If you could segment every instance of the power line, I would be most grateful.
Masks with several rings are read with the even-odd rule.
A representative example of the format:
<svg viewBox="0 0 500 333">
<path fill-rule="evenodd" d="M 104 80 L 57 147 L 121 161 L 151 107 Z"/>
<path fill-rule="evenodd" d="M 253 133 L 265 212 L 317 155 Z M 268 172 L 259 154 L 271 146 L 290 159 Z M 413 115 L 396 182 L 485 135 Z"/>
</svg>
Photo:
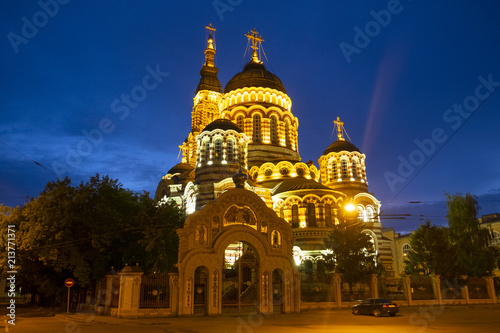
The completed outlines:
<svg viewBox="0 0 500 333">
<path fill-rule="evenodd" d="M 473 116 L 491 96 L 495 93 L 498 88 L 498 85 L 491 93 L 488 97 L 483 100 L 479 105 L 462 123 L 450 136 L 448 140 L 443 143 L 437 150 L 424 164 L 410 179 L 403 187 L 393 198 L 391 201 L 392 202 L 413 180 L 433 159 L 451 140 L 461 129 Z"/>
<path fill-rule="evenodd" d="M 40 163 L 32 159 L 17 149 L 0 139 L 0 142 L 4 144 L 6 146 L 10 148 L 28 160 L 39 166 L 49 172 L 58 177 L 55 173 Z"/>
</svg>

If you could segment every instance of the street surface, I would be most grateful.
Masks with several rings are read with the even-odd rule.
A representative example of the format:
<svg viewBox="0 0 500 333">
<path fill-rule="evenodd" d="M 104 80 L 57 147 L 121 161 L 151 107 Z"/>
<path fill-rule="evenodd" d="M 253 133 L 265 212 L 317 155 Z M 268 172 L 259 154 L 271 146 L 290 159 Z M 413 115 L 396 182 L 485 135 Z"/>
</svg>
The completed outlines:
<svg viewBox="0 0 500 333">
<path fill-rule="evenodd" d="M 409 333 L 438 332 L 468 333 L 479 332 L 500 332 L 500 304 L 495 305 L 453 306 L 441 307 L 437 306 L 403 307 L 397 317 L 353 316 L 349 309 L 335 310 L 317 310 L 304 312 L 300 314 L 279 314 L 266 317 L 258 314 L 246 314 L 239 316 L 217 316 L 213 317 L 203 316 L 169 318 L 125 319 L 103 316 L 95 316 L 89 313 L 58 314 L 54 315 L 43 309 L 37 308 L 20 308 L 16 318 L 15 327 L 4 322 L 0 324 L 0 332 L 21 333 L 127 333 L 136 332 L 169 333 L 193 333 L 202 332 L 213 333 L 233 332 L 240 333 L 267 332 L 271 333 L 282 332 L 288 333 L 305 332 L 367 332 L 374 333 L 385 332 Z"/>
</svg>

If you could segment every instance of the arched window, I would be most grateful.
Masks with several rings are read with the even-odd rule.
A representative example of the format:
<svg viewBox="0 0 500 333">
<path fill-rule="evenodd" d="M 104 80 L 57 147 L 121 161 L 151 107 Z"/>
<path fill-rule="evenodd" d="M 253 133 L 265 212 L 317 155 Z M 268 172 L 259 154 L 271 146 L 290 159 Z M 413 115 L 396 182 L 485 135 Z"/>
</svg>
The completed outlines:
<svg viewBox="0 0 500 333">
<path fill-rule="evenodd" d="M 227 142 L 227 161 L 229 162 L 233 162 L 234 160 L 235 153 L 234 152 L 234 143 L 232 139 L 229 139 Z"/>
<path fill-rule="evenodd" d="M 244 117 L 241 115 L 237 117 L 237 125 L 243 132 L 244 130 Z"/>
<path fill-rule="evenodd" d="M 261 119 L 260 115 L 257 115 L 257 114 L 253 116 L 253 142 L 256 143 L 261 142 Z"/>
<path fill-rule="evenodd" d="M 356 179 L 357 177 L 358 179 L 357 168 L 357 161 L 356 159 L 352 159 L 351 172 L 352 170 L 352 178 Z"/>
<path fill-rule="evenodd" d="M 331 209 L 331 205 L 329 204 L 325 204 L 325 220 L 326 226 L 332 226 L 332 220 Z"/>
<path fill-rule="evenodd" d="M 210 159 L 210 142 L 211 141 L 207 140 L 205 142 L 205 162 L 208 162 Z"/>
<path fill-rule="evenodd" d="M 411 246 L 408 244 L 404 244 L 402 248 L 402 252 L 404 257 L 407 257 L 409 253 L 411 250 Z"/>
<path fill-rule="evenodd" d="M 214 149 L 215 159 L 215 160 L 220 161 L 222 160 L 222 139 L 218 138 L 215 141 Z"/>
<path fill-rule="evenodd" d="M 330 179 L 332 181 L 336 180 L 338 177 L 337 163 L 336 159 L 333 159 L 331 163 L 331 169 L 332 171 Z"/>
<path fill-rule="evenodd" d="M 373 222 L 374 216 L 374 211 L 372 207 L 367 207 L 366 210 L 366 221 L 371 222 Z"/>
<path fill-rule="evenodd" d="M 271 143 L 276 144 L 278 143 L 278 136 L 277 121 L 275 116 L 271 116 L 270 121 L 270 127 Z"/>
<path fill-rule="evenodd" d="M 291 209 L 292 217 L 292 228 L 298 228 L 299 226 L 299 222 L 298 205 L 296 204 L 294 204 Z"/>
<path fill-rule="evenodd" d="M 316 215 L 315 204 L 313 203 L 309 203 L 307 206 L 307 226 L 310 227 L 316 227 Z"/>
<path fill-rule="evenodd" d="M 291 146 L 290 133 L 289 127 L 289 123 L 287 119 L 285 122 L 285 136 L 286 146 L 289 147 Z"/>
<path fill-rule="evenodd" d="M 365 219 L 365 213 L 363 207 L 359 206 L 357 208 L 358 216 L 358 220 L 360 221 L 364 221 Z"/>
<path fill-rule="evenodd" d="M 344 159 L 342 159 L 341 162 L 341 178 L 343 179 L 347 179 L 348 177 L 348 168 L 347 161 Z"/>
</svg>

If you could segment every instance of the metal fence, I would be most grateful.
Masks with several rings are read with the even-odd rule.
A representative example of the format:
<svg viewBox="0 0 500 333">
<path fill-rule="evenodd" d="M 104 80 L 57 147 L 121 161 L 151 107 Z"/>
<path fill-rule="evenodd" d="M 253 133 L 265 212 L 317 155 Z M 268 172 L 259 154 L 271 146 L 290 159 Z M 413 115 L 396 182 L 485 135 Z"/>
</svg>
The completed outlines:
<svg viewBox="0 0 500 333">
<path fill-rule="evenodd" d="M 329 284 L 325 283 L 319 283 L 301 282 L 301 302 L 335 302 L 336 300 L 334 293 L 333 287 Z"/>
<path fill-rule="evenodd" d="M 113 278 L 112 285 L 111 296 L 111 300 L 110 307 L 117 308 L 119 303 L 120 282 L 120 277 L 121 276 L 117 275 Z"/>
<path fill-rule="evenodd" d="M 404 290 L 405 290 L 405 283 L 404 278 L 378 278 L 378 293 L 380 298 L 385 298 L 393 300 L 407 300 Z"/>
<path fill-rule="evenodd" d="M 413 300 L 425 300 L 436 299 L 437 297 L 434 292 L 432 277 L 426 276 L 411 276 L 411 292 Z"/>
<path fill-rule="evenodd" d="M 150 275 L 143 275 L 141 283 L 140 304 L 140 308 L 165 308 L 169 307 L 169 282 L 168 275 L 164 274 L 154 274 Z"/>
<path fill-rule="evenodd" d="M 470 300 L 471 299 L 486 299 L 490 298 L 488 294 L 487 285 L 487 281 L 483 278 L 469 278 L 467 283 L 469 295 Z"/>
</svg>

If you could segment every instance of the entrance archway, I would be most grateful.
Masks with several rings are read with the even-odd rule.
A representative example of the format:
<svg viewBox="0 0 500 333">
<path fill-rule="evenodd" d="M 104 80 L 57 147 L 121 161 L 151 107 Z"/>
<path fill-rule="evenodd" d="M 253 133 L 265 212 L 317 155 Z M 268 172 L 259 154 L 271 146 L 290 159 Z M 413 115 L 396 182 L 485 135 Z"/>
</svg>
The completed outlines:
<svg viewBox="0 0 500 333">
<path fill-rule="evenodd" d="M 259 263 L 256 250 L 249 244 L 245 242 L 235 242 L 227 246 L 224 252 L 224 262 L 222 278 L 222 311 L 228 313 L 232 312 L 237 313 L 257 311 L 258 309 L 259 286 L 258 282 L 259 268 Z"/>
<path fill-rule="evenodd" d="M 193 302 L 193 307 L 194 305 L 193 312 L 195 314 L 199 314 L 203 315 L 207 314 L 207 310 L 208 282 L 208 277 L 209 273 L 207 268 L 204 266 L 198 266 L 195 271 L 194 293 Z"/>
</svg>

